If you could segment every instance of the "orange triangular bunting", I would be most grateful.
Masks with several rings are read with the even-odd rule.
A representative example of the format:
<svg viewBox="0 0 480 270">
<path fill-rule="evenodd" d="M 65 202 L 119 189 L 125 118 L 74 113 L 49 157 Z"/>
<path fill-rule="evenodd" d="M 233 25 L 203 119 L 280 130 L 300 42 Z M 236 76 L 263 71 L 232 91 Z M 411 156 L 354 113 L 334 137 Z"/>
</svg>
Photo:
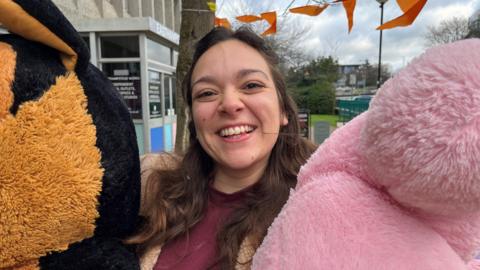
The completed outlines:
<svg viewBox="0 0 480 270">
<path fill-rule="evenodd" d="M 423 8 L 427 1 L 428 0 L 418 0 L 413 6 L 402 15 L 394 19 L 383 24 L 376 29 L 378 30 L 382 30 L 389 29 L 402 26 L 407 26 L 412 24 L 420 12 Z"/>
<path fill-rule="evenodd" d="M 230 29 L 231 29 L 231 25 L 227 18 L 221 18 L 215 17 L 215 26 L 218 27 L 224 27 Z"/>
<path fill-rule="evenodd" d="M 403 12 L 406 13 L 416 2 L 416 0 L 397 0 L 397 3 Z"/>
<path fill-rule="evenodd" d="M 262 36 L 264 36 L 276 33 L 277 27 L 277 16 L 275 11 L 271 12 L 261 13 L 261 18 L 265 19 L 270 25 L 270 26 L 266 31 L 262 33 Z"/>
<path fill-rule="evenodd" d="M 292 13 L 302 14 L 312 16 L 317 16 L 325 10 L 329 5 L 327 4 L 323 5 L 309 5 L 293 8 L 288 10 Z"/>
<path fill-rule="evenodd" d="M 353 20 L 354 12 L 356 4 L 356 0 L 344 0 L 342 2 L 347 15 L 349 32 L 351 32 L 351 30 L 353 26 Z"/>
<path fill-rule="evenodd" d="M 244 16 L 240 16 L 236 17 L 237 20 L 244 23 L 249 23 L 257 21 L 262 20 L 262 18 L 257 16 L 251 15 L 242 15 Z"/>
</svg>

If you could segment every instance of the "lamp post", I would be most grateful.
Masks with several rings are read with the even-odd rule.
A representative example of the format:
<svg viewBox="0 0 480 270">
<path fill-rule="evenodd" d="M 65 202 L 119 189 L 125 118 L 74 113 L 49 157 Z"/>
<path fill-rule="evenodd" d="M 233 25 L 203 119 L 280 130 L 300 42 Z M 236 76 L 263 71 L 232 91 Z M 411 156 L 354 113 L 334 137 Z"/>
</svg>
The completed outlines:
<svg viewBox="0 0 480 270">
<path fill-rule="evenodd" d="M 379 47 L 379 55 L 378 72 L 377 85 L 377 89 L 380 88 L 381 82 L 381 64 L 382 46 L 382 36 L 383 30 L 380 30 Z M 380 21 L 380 25 L 384 24 L 383 23 L 384 4 L 389 0 L 375 0 L 380 4 L 381 14 Z"/>
</svg>

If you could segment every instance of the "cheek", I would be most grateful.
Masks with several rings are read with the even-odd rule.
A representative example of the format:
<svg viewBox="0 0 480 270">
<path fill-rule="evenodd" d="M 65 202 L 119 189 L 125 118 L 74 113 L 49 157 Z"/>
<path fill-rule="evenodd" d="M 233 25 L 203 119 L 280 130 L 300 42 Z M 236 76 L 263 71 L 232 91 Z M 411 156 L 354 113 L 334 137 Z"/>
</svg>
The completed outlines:
<svg viewBox="0 0 480 270">
<path fill-rule="evenodd" d="M 211 106 L 202 106 L 204 105 L 196 106 L 194 105 L 192 108 L 192 115 L 195 126 L 197 133 L 201 132 L 207 128 L 208 128 L 208 124 L 211 122 L 212 112 Z"/>
<path fill-rule="evenodd" d="M 260 121 L 264 124 L 279 126 L 284 123 L 283 116 L 280 111 L 279 103 L 274 103 L 271 101 L 278 101 L 276 95 L 270 95 L 261 98 L 259 97 L 253 99 L 249 102 L 251 110 L 253 111 Z"/>
</svg>

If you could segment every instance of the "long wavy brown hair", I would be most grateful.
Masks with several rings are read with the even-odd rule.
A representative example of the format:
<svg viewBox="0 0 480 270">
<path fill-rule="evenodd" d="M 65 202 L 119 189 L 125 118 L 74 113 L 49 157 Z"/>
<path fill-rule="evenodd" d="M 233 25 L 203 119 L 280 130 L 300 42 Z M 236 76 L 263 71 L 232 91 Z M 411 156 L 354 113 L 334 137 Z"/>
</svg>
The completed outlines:
<svg viewBox="0 0 480 270">
<path fill-rule="evenodd" d="M 278 95 L 278 100 L 281 109 L 288 119 L 288 124 L 281 127 L 278 139 L 272 150 L 265 172 L 256 184 L 247 192 L 244 203 L 235 208 L 217 235 L 217 248 L 219 256 L 214 266 L 223 269 L 234 269 L 242 242 L 247 237 L 254 249 L 258 248 L 266 234 L 269 227 L 287 200 L 290 189 L 296 185 L 296 179 L 300 166 L 305 163 L 316 146 L 301 137 L 296 106 L 292 99 L 288 96 L 285 82 L 278 68 L 278 57 L 271 48 L 267 46 L 264 40 L 245 27 L 235 31 L 219 27 L 213 30 L 197 43 L 192 65 L 183 82 L 183 97 L 190 108 L 192 107 L 191 84 L 192 72 L 200 57 L 212 46 L 225 41 L 235 39 L 248 45 L 261 54 L 268 64 Z M 190 144 L 184 156 L 180 158 L 178 167 L 171 169 L 154 169 L 147 180 L 144 213 L 147 219 L 144 225 L 138 233 L 126 242 L 137 244 L 140 255 L 144 254 L 151 246 L 163 244 L 182 235 L 188 235 L 190 229 L 202 219 L 207 205 L 209 181 L 213 176 L 215 162 L 204 150 L 197 139 L 193 121 L 191 119 L 188 126 L 190 133 Z"/>
</svg>

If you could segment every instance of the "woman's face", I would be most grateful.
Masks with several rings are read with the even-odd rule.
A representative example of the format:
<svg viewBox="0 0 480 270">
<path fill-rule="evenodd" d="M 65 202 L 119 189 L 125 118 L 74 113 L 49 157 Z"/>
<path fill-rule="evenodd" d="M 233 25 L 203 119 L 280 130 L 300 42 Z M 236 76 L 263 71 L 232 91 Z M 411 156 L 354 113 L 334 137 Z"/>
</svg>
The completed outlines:
<svg viewBox="0 0 480 270">
<path fill-rule="evenodd" d="M 204 149 L 215 161 L 217 170 L 221 170 L 225 173 L 235 172 L 248 173 L 254 173 L 259 170 L 264 170 L 273 147 L 278 137 L 280 126 L 288 123 L 287 119 L 280 110 L 278 95 L 267 63 L 260 53 L 244 43 L 237 40 L 229 40 L 220 43 L 210 48 L 201 56 L 192 73 L 192 114 L 198 139 Z"/>
</svg>

